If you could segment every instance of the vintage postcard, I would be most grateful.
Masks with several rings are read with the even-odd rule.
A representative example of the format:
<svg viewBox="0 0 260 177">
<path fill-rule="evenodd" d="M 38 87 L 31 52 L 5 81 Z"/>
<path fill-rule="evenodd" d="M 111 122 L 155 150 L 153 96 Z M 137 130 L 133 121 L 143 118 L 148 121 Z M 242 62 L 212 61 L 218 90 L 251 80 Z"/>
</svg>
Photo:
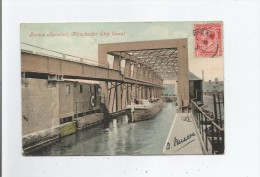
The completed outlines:
<svg viewBox="0 0 260 177">
<path fill-rule="evenodd" d="M 41 23 L 21 24 L 20 30 L 21 38 L 20 43 L 21 47 L 22 123 L 22 138 L 23 156 L 78 156 L 101 155 L 159 155 L 192 154 L 205 155 L 224 154 L 225 139 L 224 134 L 224 73 L 223 23 L 219 21 L 195 21 L 191 22 L 160 22 L 110 23 Z"/>
</svg>

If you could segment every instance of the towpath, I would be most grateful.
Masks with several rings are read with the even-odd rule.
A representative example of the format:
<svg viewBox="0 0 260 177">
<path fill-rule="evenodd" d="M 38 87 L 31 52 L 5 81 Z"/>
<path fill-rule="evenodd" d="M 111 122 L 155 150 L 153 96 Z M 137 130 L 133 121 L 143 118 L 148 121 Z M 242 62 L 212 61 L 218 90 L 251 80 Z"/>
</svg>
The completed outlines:
<svg viewBox="0 0 260 177">
<path fill-rule="evenodd" d="M 206 153 L 202 140 L 192 116 L 192 114 L 182 113 L 177 113 L 170 130 L 168 137 L 164 146 L 163 153 L 164 154 L 206 154 Z"/>
</svg>

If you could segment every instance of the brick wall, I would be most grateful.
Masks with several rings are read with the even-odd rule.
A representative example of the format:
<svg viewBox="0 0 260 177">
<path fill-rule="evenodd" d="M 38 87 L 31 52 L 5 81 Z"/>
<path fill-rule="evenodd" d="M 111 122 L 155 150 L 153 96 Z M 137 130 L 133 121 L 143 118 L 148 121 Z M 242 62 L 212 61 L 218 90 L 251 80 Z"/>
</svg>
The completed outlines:
<svg viewBox="0 0 260 177">
<path fill-rule="evenodd" d="M 90 94 L 91 96 L 90 89 L 91 85 L 78 83 L 74 90 L 74 102 L 78 102 L 77 103 L 74 108 L 74 112 L 81 113 L 89 111 L 91 109 L 90 102 Z M 82 87 L 82 93 L 80 93 L 80 84 Z"/>
<path fill-rule="evenodd" d="M 50 128 L 59 124 L 59 88 L 58 84 L 48 84 L 48 80 L 27 78 L 22 80 L 22 131 L 23 135 L 39 131 Z"/>
<path fill-rule="evenodd" d="M 100 109 L 100 99 L 97 90 L 98 86 L 96 84 L 96 96 L 97 102 L 94 109 L 91 105 L 90 101 L 91 95 L 95 95 L 94 92 L 94 85 L 92 84 L 78 83 L 74 89 L 74 103 L 77 102 L 74 107 L 74 112 L 81 113 L 91 111 L 95 109 Z M 80 93 L 80 85 L 82 85 L 82 93 Z M 76 106 L 77 104 L 77 108 Z"/>
<path fill-rule="evenodd" d="M 74 101 L 73 97 L 74 91 L 73 93 L 74 88 L 74 84 L 69 82 L 67 82 L 61 83 L 60 81 L 59 86 L 59 115 L 60 113 L 59 117 L 62 118 L 71 116 L 74 117 Z M 69 94 L 68 91 L 68 87 L 69 89 Z"/>
<path fill-rule="evenodd" d="M 75 102 L 79 102 L 77 105 L 77 113 L 81 113 L 90 111 L 94 109 L 90 104 L 90 100 L 91 94 L 94 94 L 94 85 L 90 84 L 67 82 L 62 82 L 50 83 L 46 80 L 42 79 L 22 78 L 22 131 L 24 135 L 41 131 L 46 129 L 50 129 L 56 126 L 60 125 L 60 118 L 70 117 L 74 118 L 74 114 L 76 114 L 76 106 Z M 96 94 L 97 98 L 97 104 L 95 107 L 96 110 L 100 108 L 100 100 L 97 92 Z M 83 93 L 80 93 L 80 84 L 83 88 Z"/>
</svg>

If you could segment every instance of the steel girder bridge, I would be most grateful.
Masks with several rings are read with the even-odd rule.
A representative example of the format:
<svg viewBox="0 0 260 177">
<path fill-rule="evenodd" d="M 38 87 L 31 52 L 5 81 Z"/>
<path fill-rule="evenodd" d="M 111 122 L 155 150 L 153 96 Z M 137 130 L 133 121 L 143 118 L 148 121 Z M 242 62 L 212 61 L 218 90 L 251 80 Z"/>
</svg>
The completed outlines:
<svg viewBox="0 0 260 177">
<path fill-rule="evenodd" d="M 188 110 L 189 98 L 188 97 L 189 92 L 188 69 L 188 52 L 187 39 L 173 39 L 169 40 L 143 41 L 121 43 L 99 44 L 98 49 L 98 58 L 100 63 L 107 63 L 109 54 L 113 59 L 113 69 L 124 68 L 121 72 L 125 79 L 143 80 L 161 85 L 161 87 L 157 87 L 140 84 L 135 84 L 120 82 L 105 82 L 101 83 L 103 95 L 107 98 L 107 104 L 110 112 L 115 112 L 124 110 L 125 106 L 133 97 L 147 99 L 161 97 L 163 80 L 176 80 L 178 83 L 178 97 L 179 113 Z"/>
<path fill-rule="evenodd" d="M 187 39 L 174 39 L 170 40 L 163 40 L 119 43 L 98 44 L 98 62 L 71 55 L 66 54 L 23 43 L 22 44 L 27 45 L 49 51 L 49 54 L 37 53 L 26 50 L 21 50 L 21 62 L 22 76 L 26 77 L 43 78 L 51 80 L 62 79 L 76 79 L 95 80 L 99 81 L 102 89 L 101 99 L 105 103 L 110 113 L 123 111 L 133 97 L 147 99 L 161 97 L 163 80 L 177 80 L 178 84 L 178 98 L 179 112 L 183 112 L 187 108 L 189 100 L 188 95 L 189 91 L 188 70 L 188 58 Z M 113 59 L 112 64 L 108 62 L 109 54 Z M 55 53 L 61 56 L 54 55 L 50 53 Z"/>
</svg>

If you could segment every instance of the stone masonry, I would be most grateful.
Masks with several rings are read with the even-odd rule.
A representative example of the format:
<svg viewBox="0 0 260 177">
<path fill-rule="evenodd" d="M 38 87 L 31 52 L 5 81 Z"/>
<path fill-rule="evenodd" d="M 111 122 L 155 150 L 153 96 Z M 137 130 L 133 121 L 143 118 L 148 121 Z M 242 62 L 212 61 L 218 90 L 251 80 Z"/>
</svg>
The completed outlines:
<svg viewBox="0 0 260 177">
<path fill-rule="evenodd" d="M 48 80 L 38 79 L 23 78 L 22 83 L 22 131 L 23 135 L 39 131 L 53 127 L 59 125 L 59 93 L 58 84 L 48 84 Z"/>
</svg>

